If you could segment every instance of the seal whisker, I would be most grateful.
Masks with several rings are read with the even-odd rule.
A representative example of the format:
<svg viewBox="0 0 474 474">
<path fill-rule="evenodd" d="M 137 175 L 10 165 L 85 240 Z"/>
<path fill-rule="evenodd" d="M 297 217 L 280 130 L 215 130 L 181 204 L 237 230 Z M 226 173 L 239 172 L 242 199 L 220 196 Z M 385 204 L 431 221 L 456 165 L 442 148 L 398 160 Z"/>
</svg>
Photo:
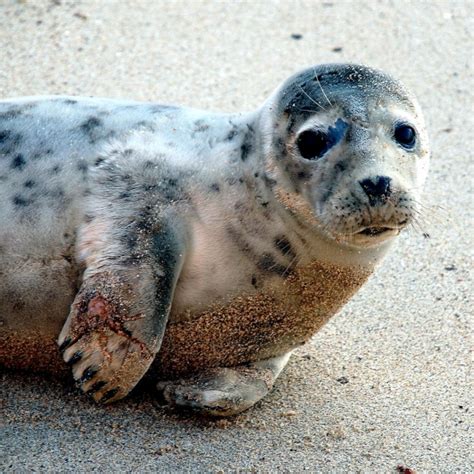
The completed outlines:
<svg viewBox="0 0 474 474">
<path fill-rule="evenodd" d="M 333 106 L 333 105 L 326 94 L 321 84 L 317 73 L 314 67 L 313 66 L 314 75 L 315 73 L 315 78 L 324 96 L 331 107 Z"/>
<path fill-rule="evenodd" d="M 297 85 L 302 92 L 306 95 L 308 99 L 314 103 L 316 105 L 324 110 L 326 110 L 326 108 L 320 104 L 309 95 L 303 88 L 300 84 L 297 84 Z"/>
<path fill-rule="evenodd" d="M 424 236 L 428 235 L 430 234 L 426 232 L 421 225 L 416 219 L 412 219 L 410 222 L 409 227 L 413 229 L 416 233 L 420 233 Z"/>
</svg>

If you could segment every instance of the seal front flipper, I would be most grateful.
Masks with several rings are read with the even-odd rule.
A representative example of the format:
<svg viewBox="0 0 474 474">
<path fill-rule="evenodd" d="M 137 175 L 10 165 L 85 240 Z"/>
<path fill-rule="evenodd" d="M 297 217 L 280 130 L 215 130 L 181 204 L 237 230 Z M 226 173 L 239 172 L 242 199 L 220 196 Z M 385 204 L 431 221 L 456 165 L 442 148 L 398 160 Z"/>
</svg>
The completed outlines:
<svg viewBox="0 0 474 474">
<path fill-rule="evenodd" d="M 96 264 L 86 268 L 83 282 L 71 308 L 70 314 L 58 340 L 65 361 L 72 366 L 73 376 L 82 390 L 91 395 L 96 401 L 109 402 L 122 398 L 131 390 L 147 371 L 161 345 L 176 282 L 181 265 L 183 250 L 169 224 L 162 223 L 160 231 L 151 233 L 141 241 L 140 255 L 131 256 L 95 256 Z M 96 232 L 96 225 L 91 225 L 83 232 L 84 237 Z M 94 239 L 102 239 L 102 235 L 94 235 Z"/>
<path fill-rule="evenodd" d="M 58 340 L 65 361 L 71 365 L 74 377 L 83 391 L 91 394 L 96 401 L 109 402 L 122 398 L 135 386 L 148 369 L 160 347 L 165 329 L 177 279 L 179 275 L 185 251 L 185 231 L 169 198 L 170 193 L 165 184 L 161 187 L 156 183 L 168 183 L 164 178 L 166 170 L 162 164 L 150 165 L 138 156 L 131 161 L 126 152 L 98 159 L 92 178 L 83 223 L 79 230 L 77 242 L 78 259 L 86 265 L 83 281 Z"/>
</svg>

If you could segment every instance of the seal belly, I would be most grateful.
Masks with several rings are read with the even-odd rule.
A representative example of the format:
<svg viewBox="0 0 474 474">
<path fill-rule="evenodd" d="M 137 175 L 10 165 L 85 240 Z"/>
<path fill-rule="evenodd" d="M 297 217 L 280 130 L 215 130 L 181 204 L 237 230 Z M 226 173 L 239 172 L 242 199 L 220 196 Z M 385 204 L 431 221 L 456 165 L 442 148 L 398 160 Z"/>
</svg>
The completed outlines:
<svg viewBox="0 0 474 474">
<path fill-rule="evenodd" d="M 46 262 L 23 259 L 0 266 L 0 366 L 11 368 L 58 373 L 64 372 L 66 368 L 57 348 L 56 340 L 67 315 L 77 289 L 77 273 L 73 265 L 63 257 Z"/>
<path fill-rule="evenodd" d="M 198 372 L 210 367 L 227 367 L 268 358 L 285 353 L 309 340 L 322 326 L 325 322 L 339 310 L 368 278 L 373 269 L 360 266 L 342 266 L 318 262 L 314 262 L 291 272 L 286 279 L 275 282 L 258 292 L 237 297 L 227 304 L 216 304 L 186 320 L 178 318 L 176 322 L 169 322 L 163 343 L 153 368 L 162 376 L 171 378 Z"/>
</svg>

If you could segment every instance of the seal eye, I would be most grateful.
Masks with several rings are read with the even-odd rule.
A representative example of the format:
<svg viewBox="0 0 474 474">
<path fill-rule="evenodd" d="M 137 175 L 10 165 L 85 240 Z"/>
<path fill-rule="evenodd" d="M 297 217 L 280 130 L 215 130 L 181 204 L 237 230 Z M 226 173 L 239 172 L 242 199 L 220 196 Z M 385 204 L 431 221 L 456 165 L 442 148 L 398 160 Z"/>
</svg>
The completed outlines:
<svg viewBox="0 0 474 474">
<path fill-rule="evenodd" d="M 297 146 L 300 153 L 303 158 L 309 159 L 313 159 L 320 158 L 330 148 L 329 143 L 329 139 L 328 135 L 321 131 L 317 130 L 307 130 L 300 134 L 297 140 Z"/>
<path fill-rule="evenodd" d="M 394 137 L 396 141 L 404 147 L 410 149 L 414 147 L 416 140 L 416 132 L 410 125 L 401 124 L 396 126 L 394 133 Z"/>
</svg>

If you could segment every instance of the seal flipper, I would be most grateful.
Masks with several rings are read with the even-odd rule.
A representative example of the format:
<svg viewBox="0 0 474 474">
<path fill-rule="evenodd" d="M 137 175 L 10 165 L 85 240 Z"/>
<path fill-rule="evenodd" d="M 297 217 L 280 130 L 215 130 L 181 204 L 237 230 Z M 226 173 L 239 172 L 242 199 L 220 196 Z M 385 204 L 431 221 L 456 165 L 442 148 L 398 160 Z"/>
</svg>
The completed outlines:
<svg viewBox="0 0 474 474">
<path fill-rule="evenodd" d="M 275 381 L 289 360 L 291 352 L 279 356 L 248 364 L 227 368 L 214 368 L 192 377 L 175 381 L 164 381 L 158 382 L 157 387 L 161 397 L 166 404 L 192 410 L 203 414 L 223 417 L 237 414 L 248 409 L 267 395 L 272 388 Z"/>
<path fill-rule="evenodd" d="M 184 253 L 184 244 L 169 222 L 162 221 L 156 229 L 140 235 L 140 251 L 130 255 L 116 242 L 103 245 L 113 234 L 116 238 L 120 232 L 116 229 L 111 230 L 112 223 L 105 219 L 99 224 L 87 224 L 82 233 L 82 244 L 94 243 L 93 248 L 89 248 L 83 282 L 71 308 L 70 314 L 62 330 L 58 340 L 65 361 L 72 365 L 73 375 L 81 389 L 100 402 L 112 402 L 127 395 L 147 371 L 160 347 L 165 329 L 176 283 L 179 274 Z M 100 228 L 105 234 L 97 233 Z"/>
</svg>

